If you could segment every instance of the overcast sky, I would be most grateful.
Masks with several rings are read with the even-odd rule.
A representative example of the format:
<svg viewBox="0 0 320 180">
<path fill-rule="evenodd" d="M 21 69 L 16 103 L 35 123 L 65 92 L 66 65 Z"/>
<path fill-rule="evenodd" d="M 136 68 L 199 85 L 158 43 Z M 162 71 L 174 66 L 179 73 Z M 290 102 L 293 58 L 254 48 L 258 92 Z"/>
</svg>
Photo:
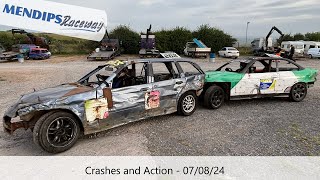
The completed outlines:
<svg viewBox="0 0 320 180">
<path fill-rule="evenodd" d="M 246 27 L 246 22 L 250 22 L 249 27 L 248 36 L 255 37 L 266 36 L 272 26 L 276 26 L 286 34 L 300 32 L 304 33 L 309 32 L 320 31 L 320 0 L 228 0 L 222 0 L 218 1 L 208 0 L 151 0 L 50 0 L 57 2 L 105 10 L 108 15 L 108 28 L 109 30 L 120 24 L 124 24 L 128 25 L 133 29 L 137 31 L 146 31 L 149 24 L 153 24 L 153 30 L 158 30 L 164 28 L 169 28 L 179 26 L 183 26 L 193 30 L 202 24 L 209 24 L 219 28 L 236 37 L 245 37 Z M 1 29 L 8 29 L 2 26 Z"/>
</svg>

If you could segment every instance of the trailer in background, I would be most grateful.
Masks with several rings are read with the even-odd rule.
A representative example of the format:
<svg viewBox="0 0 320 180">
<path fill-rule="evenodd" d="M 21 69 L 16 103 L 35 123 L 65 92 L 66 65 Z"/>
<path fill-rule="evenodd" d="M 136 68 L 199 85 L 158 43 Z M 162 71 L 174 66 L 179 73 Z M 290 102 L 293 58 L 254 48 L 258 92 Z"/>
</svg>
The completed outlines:
<svg viewBox="0 0 320 180">
<path fill-rule="evenodd" d="M 156 44 L 155 35 L 153 34 L 151 34 L 151 30 L 152 26 L 150 25 L 148 29 L 146 34 L 141 34 L 141 40 L 140 42 L 141 48 L 139 52 L 140 58 L 151 57 L 159 57 L 160 55 L 160 51 L 156 49 Z"/>
<path fill-rule="evenodd" d="M 294 46 L 295 50 L 295 56 L 299 56 L 300 57 L 304 56 L 304 43 L 300 41 L 283 41 L 281 44 L 281 49 L 287 52 L 290 52 L 291 46 L 292 45 Z"/>
<path fill-rule="evenodd" d="M 187 42 L 184 50 L 184 54 L 187 56 L 191 56 L 192 58 L 199 57 L 208 57 L 209 53 L 211 53 L 211 48 L 209 48 L 201 41 L 195 38 L 194 40 L 193 38 L 193 42 Z"/>
<path fill-rule="evenodd" d="M 255 57 L 256 56 L 261 56 L 266 53 L 264 52 L 269 49 L 272 49 L 273 45 L 273 40 L 270 36 L 268 39 L 268 43 L 266 43 L 266 39 L 264 38 L 255 38 L 251 43 L 251 49 Z M 268 47 L 266 47 L 266 44 L 268 44 Z"/>
<path fill-rule="evenodd" d="M 95 48 L 97 49 L 91 53 L 87 58 L 89 60 L 110 60 L 117 56 L 119 56 L 121 53 L 119 40 L 117 39 L 111 39 L 107 38 L 102 40 L 99 48 Z"/>
</svg>

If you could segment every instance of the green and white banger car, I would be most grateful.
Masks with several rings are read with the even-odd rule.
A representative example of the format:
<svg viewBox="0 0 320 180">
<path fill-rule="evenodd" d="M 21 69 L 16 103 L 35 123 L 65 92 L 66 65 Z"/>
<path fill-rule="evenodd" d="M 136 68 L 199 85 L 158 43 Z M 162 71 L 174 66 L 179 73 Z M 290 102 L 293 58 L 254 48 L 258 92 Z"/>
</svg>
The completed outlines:
<svg viewBox="0 0 320 180">
<path fill-rule="evenodd" d="M 269 96 L 281 96 L 285 95 L 290 97 L 291 100 L 297 102 L 301 101 L 306 97 L 308 88 L 313 85 L 316 80 L 318 70 L 309 68 L 304 68 L 291 60 L 278 57 L 262 57 L 258 58 L 250 58 L 243 60 L 234 60 L 225 64 L 216 70 L 206 72 L 205 81 L 205 87 L 203 93 L 204 104 L 209 108 L 216 109 L 220 107 L 224 102 L 226 100 L 253 98 L 259 98 Z"/>
</svg>

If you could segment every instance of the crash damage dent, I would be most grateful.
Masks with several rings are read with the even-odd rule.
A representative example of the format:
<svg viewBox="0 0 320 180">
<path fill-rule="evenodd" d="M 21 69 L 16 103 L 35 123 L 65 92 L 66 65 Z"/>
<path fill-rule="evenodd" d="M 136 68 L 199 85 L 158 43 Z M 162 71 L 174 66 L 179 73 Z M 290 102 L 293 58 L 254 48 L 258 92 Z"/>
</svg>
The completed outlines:
<svg viewBox="0 0 320 180">
<path fill-rule="evenodd" d="M 84 121 L 84 101 L 89 99 L 93 99 L 98 96 L 102 96 L 102 90 L 95 90 L 91 87 L 87 87 L 75 84 L 67 84 L 59 86 L 42 90 L 28 94 L 24 95 L 20 98 L 18 102 L 11 106 L 5 113 L 3 119 L 3 124 L 6 132 L 13 133 L 16 129 L 23 128 L 27 129 L 29 128 L 33 128 L 37 120 L 45 113 L 49 111 L 56 110 L 64 110 L 72 112 L 79 120 Z M 21 119 L 17 119 L 18 115 Z"/>
<path fill-rule="evenodd" d="M 178 100 L 182 94 L 183 95 L 186 92 L 190 91 L 194 91 L 198 97 L 199 96 L 200 96 L 203 90 L 205 78 L 205 75 L 203 74 L 199 74 L 201 75 L 189 76 L 191 77 L 186 77 L 186 85 L 181 91 L 178 95 L 180 95 L 179 96 Z"/>
</svg>

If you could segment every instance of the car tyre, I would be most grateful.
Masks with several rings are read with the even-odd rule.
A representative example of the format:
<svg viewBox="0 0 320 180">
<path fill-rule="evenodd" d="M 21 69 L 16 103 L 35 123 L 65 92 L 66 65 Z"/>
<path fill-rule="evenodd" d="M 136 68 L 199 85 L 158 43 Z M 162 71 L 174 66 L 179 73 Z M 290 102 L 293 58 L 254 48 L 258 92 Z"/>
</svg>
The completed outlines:
<svg viewBox="0 0 320 180">
<path fill-rule="evenodd" d="M 310 53 L 309 58 L 312 59 L 313 59 L 313 57 Z"/>
<path fill-rule="evenodd" d="M 307 85 L 304 83 L 298 83 L 294 85 L 293 85 L 290 92 L 289 96 L 291 101 L 295 102 L 299 102 L 303 100 L 306 97 L 307 93 Z"/>
<path fill-rule="evenodd" d="M 195 93 L 191 91 L 189 91 L 185 93 L 180 97 L 178 104 L 177 111 L 179 115 L 188 116 L 192 115 L 195 111 L 197 107 L 198 103 L 197 101 L 197 97 Z"/>
<path fill-rule="evenodd" d="M 220 108 L 223 104 L 225 100 L 225 94 L 224 90 L 220 87 L 216 85 L 212 85 L 214 86 L 210 86 L 206 91 L 204 97 L 204 105 L 208 108 L 212 109 L 216 109 Z"/>
<path fill-rule="evenodd" d="M 43 115 L 36 123 L 33 132 L 33 141 L 44 150 L 50 153 L 58 153 L 63 152 L 71 148 L 75 144 L 78 139 L 80 135 L 80 126 L 75 116 L 67 112 L 59 111 L 54 111 Z"/>
</svg>

